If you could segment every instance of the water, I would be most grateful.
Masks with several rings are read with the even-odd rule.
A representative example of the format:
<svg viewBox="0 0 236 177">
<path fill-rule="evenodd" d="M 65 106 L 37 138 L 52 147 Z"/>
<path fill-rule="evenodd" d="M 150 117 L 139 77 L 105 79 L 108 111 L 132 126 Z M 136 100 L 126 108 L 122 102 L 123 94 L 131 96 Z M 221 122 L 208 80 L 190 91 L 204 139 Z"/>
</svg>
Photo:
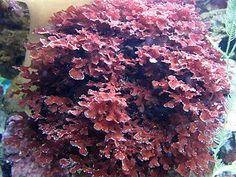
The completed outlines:
<svg viewBox="0 0 236 177">
<path fill-rule="evenodd" d="M 3 78 L 0 78 L 0 87 L 4 88 L 3 89 L 3 93 L 4 95 L 9 87 L 10 87 L 11 81 Z"/>
</svg>

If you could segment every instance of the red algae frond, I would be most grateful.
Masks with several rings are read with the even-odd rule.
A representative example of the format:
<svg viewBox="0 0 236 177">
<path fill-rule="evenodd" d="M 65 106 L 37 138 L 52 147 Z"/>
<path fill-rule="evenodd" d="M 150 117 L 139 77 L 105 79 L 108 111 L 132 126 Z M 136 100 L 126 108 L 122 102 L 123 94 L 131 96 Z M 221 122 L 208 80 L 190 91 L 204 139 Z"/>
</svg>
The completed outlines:
<svg viewBox="0 0 236 177">
<path fill-rule="evenodd" d="M 7 147 L 14 147 L 20 151 L 16 165 L 30 157 L 33 164 L 40 166 L 51 165 L 42 172 L 46 177 L 84 171 L 89 176 L 162 176 L 174 168 L 183 176 L 188 176 L 190 171 L 200 176 L 207 172 L 209 163 L 212 159 L 207 149 L 212 145 L 213 134 L 220 125 L 219 119 L 224 113 L 224 96 L 230 90 L 224 61 L 220 60 L 220 55 L 212 48 L 205 38 L 206 28 L 198 17 L 193 4 L 175 0 L 170 1 L 162 0 L 157 2 L 145 0 L 126 0 L 122 1 L 114 0 L 96 0 L 92 4 L 79 7 L 70 7 L 65 11 L 58 12 L 52 17 L 48 26 L 35 30 L 36 33 L 45 36 L 40 42 L 28 44 L 32 59 L 31 65 L 20 69 L 23 77 L 30 81 L 21 85 L 21 92 L 26 95 L 21 102 L 21 106 L 28 106 L 31 110 L 31 114 L 20 116 L 20 119 L 12 119 L 4 140 Z M 32 91 L 33 86 L 38 88 Z"/>
</svg>

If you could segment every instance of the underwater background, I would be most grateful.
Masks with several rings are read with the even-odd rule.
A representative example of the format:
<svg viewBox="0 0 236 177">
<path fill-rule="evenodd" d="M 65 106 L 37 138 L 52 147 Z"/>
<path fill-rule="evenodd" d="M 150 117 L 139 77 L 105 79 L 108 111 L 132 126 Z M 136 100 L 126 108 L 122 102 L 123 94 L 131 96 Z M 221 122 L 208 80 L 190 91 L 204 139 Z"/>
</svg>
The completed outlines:
<svg viewBox="0 0 236 177">
<path fill-rule="evenodd" d="M 7 177 L 91 177 L 107 177 L 111 176 L 128 177 L 213 177 L 217 176 L 226 177 L 236 176 L 236 60 L 236 0 L 86 0 L 36 0 L 0 0 L 0 139 L 0 155 L 1 163 L 0 176 Z"/>
</svg>

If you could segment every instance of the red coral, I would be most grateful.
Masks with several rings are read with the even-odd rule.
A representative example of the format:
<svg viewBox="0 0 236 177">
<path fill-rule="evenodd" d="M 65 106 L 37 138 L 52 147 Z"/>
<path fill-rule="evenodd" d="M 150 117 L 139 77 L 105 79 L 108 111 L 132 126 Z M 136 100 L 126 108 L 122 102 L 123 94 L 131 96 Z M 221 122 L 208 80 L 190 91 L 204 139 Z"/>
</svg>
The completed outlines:
<svg viewBox="0 0 236 177">
<path fill-rule="evenodd" d="M 208 152 L 208 148 L 212 145 L 213 132 L 221 125 L 219 119 L 224 113 L 224 95 L 228 92 L 229 84 L 226 78 L 225 64 L 204 37 L 206 33 L 205 25 L 198 18 L 193 5 L 187 1 L 174 0 L 170 1 L 162 0 L 158 2 L 147 0 L 126 0 L 122 1 L 114 0 L 102 1 L 96 0 L 93 4 L 80 7 L 71 7 L 64 11 L 56 13 L 52 18 L 48 27 L 37 29 L 35 32 L 44 36 L 38 44 L 27 44 L 32 56 L 32 63 L 30 67 L 21 67 L 21 75 L 29 81 L 21 85 L 25 96 L 20 103 L 31 108 L 31 113 L 11 125 L 15 131 L 9 135 L 5 137 L 5 144 L 10 147 L 15 147 L 21 152 L 19 156 L 23 159 L 29 156 L 34 163 L 41 165 L 53 164 L 56 169 L 64 170 L 62 174 L 79 172 L 83 172 L 90 176 L 162 176 L 173 168 L 183 176 L 188 176 L 190 170 L 199 176 L 207 172 L 209 163 L 212 159 Z M 53 173 L 46 173 L 51 169 L 45 168 L 45 176 L 53 176 Z M 19 130 L 18 134 L 15 127 L 25 127 Z"/>
</svg>

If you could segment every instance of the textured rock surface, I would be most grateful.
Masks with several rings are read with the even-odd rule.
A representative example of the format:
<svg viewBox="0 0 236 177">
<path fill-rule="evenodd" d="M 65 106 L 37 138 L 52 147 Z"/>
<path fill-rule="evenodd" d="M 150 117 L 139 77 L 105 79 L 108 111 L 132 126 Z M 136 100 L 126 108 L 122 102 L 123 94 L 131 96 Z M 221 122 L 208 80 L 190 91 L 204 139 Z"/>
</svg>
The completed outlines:
<svg viewBox="0 0 236 177">
<path fill-rule="evenodd" d="M 24 60 L 25 56 L 25 49 L 24 45 L 27 40 L 27 36 L 29 29 L 29 17 L 26 12 L 26 14 L 22 16 L 21 16 L 14 11 L 12 11 L 10 7 L 1 5 L 0 14 L 0 49 L 1 47 L 0 54 L 0 74 L 4 77 L 9 79 L 13 79 L 18 73 L 19 72 L 12 67 L 15 66 L 20 66 Z M 23 8 L 27 8 L 24 5 Z"/>
</svg>

